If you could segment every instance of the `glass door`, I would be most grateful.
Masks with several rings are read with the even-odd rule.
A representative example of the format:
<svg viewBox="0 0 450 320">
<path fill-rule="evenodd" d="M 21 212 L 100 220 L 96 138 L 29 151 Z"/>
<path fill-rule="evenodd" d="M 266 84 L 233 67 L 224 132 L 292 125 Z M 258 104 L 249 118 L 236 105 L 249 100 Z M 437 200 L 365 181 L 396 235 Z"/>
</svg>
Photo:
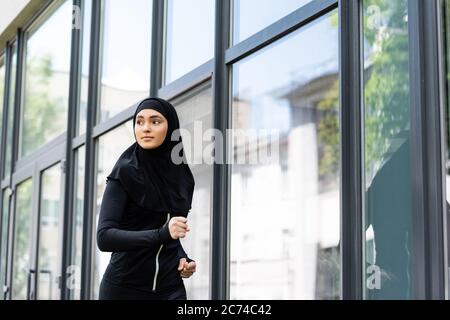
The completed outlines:
<svg viewBox="0 0 450 320">
<path fill-rule="evenodd" d="M 63 213 L 64 177 L 60 162 L 55 162 L 54 158 L 39 159 L 30 165 L 33 169 L 28 168 L 26 174 L 22 173 L 17 174 L 22 176 L 21 180 L 13 184 L 15 189 L 13 202 L 14 206 L 12 210 L 14 219 L 12 223 L 13 233 L 11 288 L 10 299 L 15 300 L 28 300 L 42 299 L 47 300 L 60 299 L 61 295 L 60 280 L 62 265 L 63 223 Z"/>
<path fill-rule="evenodd" d="M 61 292 L 60 283 L 62 256 L 62 246 L 63 240 L 62 236 L 63 220 L 63 200 L 61 191 L 64 187 L 64 183 L 62 171 L 59 163 L 58 163 L 40 173 L 39 213 L 38 231 L 37 274 L 37 299 L 54 300 L 60 299 Z"/>
<path fill-rule="evenodd" d="M 13 244 L 11 292 L 11 299 L 16 300 L 23 300 L 32 298 L 34 294 L 31 286 L 34 273 L 31 256 L 32 248 L 32 212 L 33 178 L 28 178 L 17 185 L 15 194 L 14 237 Z"/>
</svg>

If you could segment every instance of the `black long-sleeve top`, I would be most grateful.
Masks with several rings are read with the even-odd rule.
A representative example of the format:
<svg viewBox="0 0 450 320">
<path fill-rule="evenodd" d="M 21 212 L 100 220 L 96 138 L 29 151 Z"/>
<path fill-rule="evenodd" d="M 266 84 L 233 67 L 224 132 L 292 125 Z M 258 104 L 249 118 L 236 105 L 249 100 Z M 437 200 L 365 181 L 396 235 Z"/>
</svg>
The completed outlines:
<svg viewBox="0 0 450 320">
<path fill-rule="evenodd" d="M 174 213 L 151 212 L 135 204 L 124 189 L 119 180 L 109 179 L 106 185 L 101 204 L 97 232 L 97 244 L 100 251 L 112 252 L 111 258 L 103 277 L 108 280 L 120 286 L 155 292 L 177 286 L 183 281 L 178 271 L 179 259 L 185 257 L 188 262 L 192 261 L 184 251 L 179 239 L 175 240 L 170 236 L 168 222 L 171 217 L 181 215 Z"/>
</svg>

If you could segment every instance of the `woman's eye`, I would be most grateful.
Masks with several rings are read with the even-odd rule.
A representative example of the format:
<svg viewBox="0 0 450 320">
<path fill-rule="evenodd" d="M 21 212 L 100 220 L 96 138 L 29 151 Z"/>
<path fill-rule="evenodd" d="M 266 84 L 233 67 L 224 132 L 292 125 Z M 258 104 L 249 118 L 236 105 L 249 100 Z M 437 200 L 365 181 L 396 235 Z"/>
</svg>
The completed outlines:
<svg viewBox="0 0 450 320">
<path fill-rule="evenodd" d="M 152 123 L 154 124 L 159 124 L 161 122 L 157 120 Z"/>
</svg>

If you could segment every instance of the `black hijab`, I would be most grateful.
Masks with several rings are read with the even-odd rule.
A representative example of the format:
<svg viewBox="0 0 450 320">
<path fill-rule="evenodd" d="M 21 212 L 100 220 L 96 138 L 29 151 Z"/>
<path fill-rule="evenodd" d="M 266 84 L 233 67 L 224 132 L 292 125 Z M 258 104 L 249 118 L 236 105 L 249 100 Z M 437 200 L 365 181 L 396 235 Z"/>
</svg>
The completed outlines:
<svg viewBox="0 0 450 320">
<path fill-rule="evenodd" d="M 143 109 L 153 109 L 161 113 L 168 120 L 168 129 L 165 139 L 161 145 L 154 149 L 143 149 L 136 141 L 122 153 L 112 170 L 106 179 L 118 179 L 135 203 L 147 210 L 186 216 L 191 208 L 192 199 L 195 182 L 191 171 L 186 161 L 183 148 L 181 135 L 179 133 L 179 120 L 175 108 L 166 100 L 159 98 L 146 98 L 139 103 L 133 118 L 133 133 L 135 126 L 137 114 Z M 177 145 L 178 155 L 183 161 L 179 164 L 173 162 L 171 158 L 172 149 Z M 173 138 L 172 133 L 177 129 Z M 175 142 L 171 140 L 175 137 Z"/>
</svg>

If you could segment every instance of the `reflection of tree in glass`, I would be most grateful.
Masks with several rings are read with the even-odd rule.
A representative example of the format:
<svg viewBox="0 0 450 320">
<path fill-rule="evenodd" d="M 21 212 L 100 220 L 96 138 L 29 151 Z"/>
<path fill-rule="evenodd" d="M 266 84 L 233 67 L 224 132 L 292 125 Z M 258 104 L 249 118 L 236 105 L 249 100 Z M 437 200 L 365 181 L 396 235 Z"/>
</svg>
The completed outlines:
<svg viewBox="0 0 450 320">
<path fill-rule="evenodd" d="M 333 74 L 333 79 L 323 97 L 317 105 L 319 113 L 318 127 L 319 161 L 319 178 L 322 184 L 326 183 L 325 188 L 330 188 L 336 190 L 339 176 L 340 160 L 340 135 L 339 112 L 339 88 L 338 73 Z M 316 289 L 315 297 L 318 299 L 339 299 L 340 295 L 340 274 L 339 245 L 323 248 L 318 246 Z M 336 12 L 329 17 L 331 28 L 338 29 L 338 13 Z"/>
<path fill-rule="evenodd" d="M 47 54 L 30 58 L 27 59 L 25 93 L 25 101 L 22 143 L 22 154 L 28 153 L 38 146 L 48 141 L 49 137 L 53 137 L 56 130 L 60 129 L 62 119 L 65 119 L 65 113 L 58 107 L 62 104 L 58 100 L 50 97 L 50 81 L 54 74 L 52 67 L 52 60 L 51 56 Z"/>
<path fill-rule="evenodd" d="M 408 38 L 406 17 L 407 13 L 405 0 L 392 1 L 380 0 L 363 1 L 365 11 L 373 14 L 364 14 L 364 26 L 365 46 L 370 48 L 370 57 L 365 73 L 365 161 L 368 174 L 375 172 L 383 157 L 390 145 L 393 138 L 409 124 L 409 89 L 408 66 Z M 330 173 L 338 172 L 339 164 L 339 120 L 338 115 L 339 101 L 338 80 L 336 80 L 335 85 L 329 89 L 324 100 L 319 103 L 318 108 L 324 114 L 319 123 L 319 141 L 324 150 L 320 160 L 320 175 L 323 176 Z M 330 17 L 331 25 L 337 27 L 338 21 L 337 13 Z M 369 6 L 374 9 L 368 10 Z"/>
<path fill-rule="evenodd" d="M 365 0 L 364 5 L 364 28 L 365 52 L 369 54 L 366 58 L 366 68 L 364 73 L 365 140 L 365 161 L 367 177 L 368 182 L 378 168 L 394 137 L 401 131 L 408 127 L 409 121 L 409 95 L 408 50 L 407 0 L 388 1 L 384 0 Z"/>
<path fill-rule="evenodd" d="M 318 138 L 321 151 L 319 161 L 319 176 L 322 181 L 330 180 L 336 183 L 339 176 L 340 152 L 339 115 L 339 83 L 337 79 L 326 94 L 324 99 L 319 102 L 318 109 L 320 112 L 320 119 L 318 125 Z M 340 276 L 339 245 L 327 248 L 319 248 L 318 253 L 318 271 L 316 293 L 316 298 L 325 299 L 339 299 L 340 281 Z"/>
<path fill-rule="evenodd" d="M 373 245 L 376 261 L 369 261 L 379 267 L 380 274 L 366 274 L 369 281 L 373 276 L 380 278 L 376 289 L 368 285 L 367 297 L 371 299 L 407 299 L 411 297 L 411 267 L 414 248 L 412 246 L 411 182 L 409 136 L 409 58 L 407 12 L 408 4 L 406 0 L 364 0 L 364 11 L 365 68 L 364 72 L 365 158 L 365 173 L 367 191 L 365 197 L 365 227 L 373 226 Z"/>
<path fill-rule="evenodd" d="M 338 176 L 340 159 L 339 132 L 339 91 L 338 89 L 339 83 L 337 79 L 326 94 L 324 99 L 318 104 L 318 108 L 321 112 L 321 118 L 318 125 L 318 134 L 319 144 L 322 148 L 322 154 L 319 161 L 319 173 L 321 178 L 327 175 Z"/>
<path fill-rule="evenodd" d="M 31 206 L 32 184 L 32 180 L 27 180 L 20 185 L 17 189 L 17 206 L 15 224 L 16 231 L 15 236 L 15 242 L 14 277 L 13 286 L 14 298 L 26 299 L 27 273 L 29 266 L 30 235 L 31 219 Z"/>
<path fill-rule="evenodd" d="M 411 224 L 410 219 L 409 157 L 407 144 L 403 146 L 394 159 L 392 151 L 402 138 L 408 137 L 409 119 L 409 75 L 408 66 L 409 60 L 408 43 L 407 6 L 406 0 L 391 1 L 387 0 L 364 0 L 364 41 L 365 61 L 364 68 L 365 164 L 367 185 L 370 185 L 374 176 L 372 187 L 368 190 L 367 199 L 368 206 L 366 223 L 373 223 L 376 243 L 376 262 L 381 268 L 382 274 L 389 274 L 390 278 L 383 278 L 382 289 L 371 292 L 369 296 L 408 298 L 409 286 L 409 251 L 411 250 L 410 237 Z M 338 81 L 332 87 L 318 106 L 322 116 L 319 125 L 319 139 L 324 151 L 320 161 L 320 176 L 337 170 L 339 163 L 339 143 L 338 118 L 334 115 L 338 107 Z M 389 162 L 381 171 L 380 166 Z"/>
<path fill-rule="evenodd" d="M 338 76 L 336 73 L 336 80 L 326 93 L 324 99 L 318 103 L 318 109 L 320 112 L 320 119 L 318 125 L 318 139 L 320 148 L 319 161 L 319 170 L 320 180 L 323 181 L 325 177 L 338 177 L 340 158 L 339 112 L 339 87 Z M 334 12 L 329 18 L 331 26 L 336 29 L 338 28 L 338 13 Z"/>
</svg>

